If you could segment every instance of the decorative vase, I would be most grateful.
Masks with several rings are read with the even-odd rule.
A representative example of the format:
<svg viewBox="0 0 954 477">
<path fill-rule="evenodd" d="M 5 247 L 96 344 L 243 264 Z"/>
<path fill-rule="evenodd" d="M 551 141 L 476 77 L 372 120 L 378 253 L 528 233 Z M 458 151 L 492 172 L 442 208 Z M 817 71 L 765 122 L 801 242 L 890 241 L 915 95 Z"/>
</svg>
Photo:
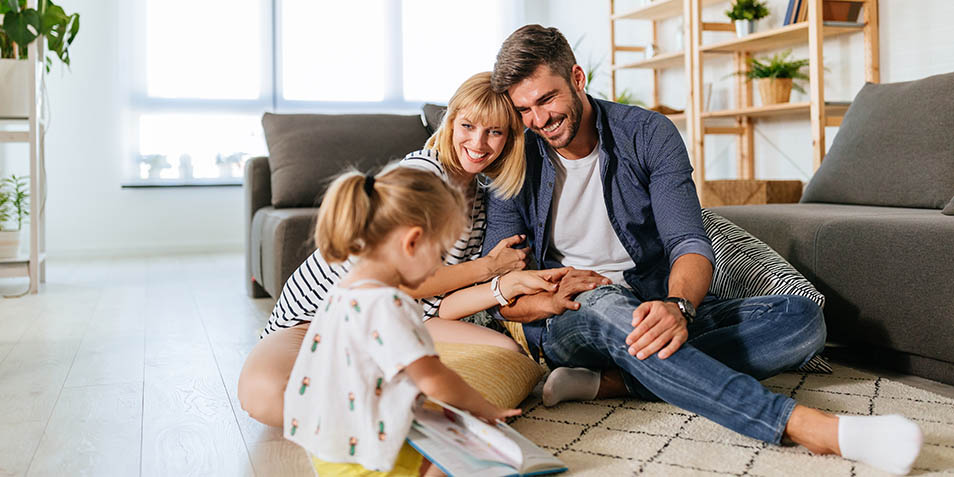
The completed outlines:
<svg viewBox="0 0 954 477">
<path fill-rule="evenodd" d="M 20 244 L 20 230 L 15 230 L 13 231 L 0 231 L 0 258 L 14 258 L 18 255 Z"/>
<path fill-rule="evenodd" d="M 757 80 L 759 91 L 763 105 L 776 104 L 789 102 L 792 88 L 792 78 L 759 78 Z"/>
<path fill-rule="evenodd" d="M 734 20 L 734 23 L 737 35 L 740 38 L 744 37 L 756 31 L 756 20 Z"/>
<path fill-rule="evenodd" d="M 0 118 L 26 118 L 29 114 L 29 89 L 32 85 L 28 84 L 31 62 L 26 60 L 6 59 L 0 59 L 0 82 L 3 86 L 0 90 Z"/>
</svg>

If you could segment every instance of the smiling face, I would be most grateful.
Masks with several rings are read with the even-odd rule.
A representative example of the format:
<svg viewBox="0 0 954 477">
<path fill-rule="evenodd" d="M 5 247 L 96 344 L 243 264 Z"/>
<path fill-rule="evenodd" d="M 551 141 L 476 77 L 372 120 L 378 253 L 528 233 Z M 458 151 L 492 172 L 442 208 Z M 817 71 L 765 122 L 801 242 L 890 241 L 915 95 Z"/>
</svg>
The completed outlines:
<svg viewBox="0 0 954 477">
<path fill-rule="evenodd" d="M 525 126 L 548 142 L 552 147 L 559 149 L 567 147 L 577 135 L 583 116 L 584 108 L 581 96 L 585 82 L 585 74 L 579 66 L 574 66 L 571 78 L 572 84 L 545 65 L 541 65 L 532 75 L 508 88 L 509 95 Z"/>
<path fill-rule="evenodd" d="M 507 124 L 484 123 L 477 120 L 470 110 L 463 110 L 453 119 L 453 132 L 452 143 L 462 169 L 469 174 L 476 174 L 482 172 L 494 161 L 499 158 L 506 146 L 509 132 Z"/>
</svg>

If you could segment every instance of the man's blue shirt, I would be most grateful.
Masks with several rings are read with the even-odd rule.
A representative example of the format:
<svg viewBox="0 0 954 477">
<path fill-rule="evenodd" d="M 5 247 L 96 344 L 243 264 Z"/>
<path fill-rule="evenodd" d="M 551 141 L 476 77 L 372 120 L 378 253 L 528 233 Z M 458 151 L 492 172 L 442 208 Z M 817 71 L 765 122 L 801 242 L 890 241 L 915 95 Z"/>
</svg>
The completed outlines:
<svg viewBox="0 0 954 477">
<path fill-rule="evenodd" d="M 587 96 L 594 111 L 599 142 L 599 167 L 607 213 L 613 229 L 635 264 L 634 268 L 624 271 L 624 279 L 641 301 L 666 298 L 668 277 L 672 263 L 680 256 L 689 253 L 702 255 L 714 264 L 714 257 L 710 241 L 703 228 L 699 200 L 691 177 L 692 169 L 683 140 L 672 122 L 661 114 L 636 107 L 600 100 Z M 548 257 L 548 247 L 551 242 L 549 222 L 556 172 L 549 158 L 552 150 L 542 138 L 527 129 L 525 133 L 527 172 L 523 188 L 517 196 L 504 200 L 491 193 L 487 208 L 488 223 L 483 249 L 484 256 L 501 240 L 516 234 L 526 234 L 539 269 L 563 266 Z M 544 320 L 524 325 L 524 330 L 532 349 L 538 346 Z M 573 227 L 575 224 L 559 224 L 558 227 Z"/>
</svg>

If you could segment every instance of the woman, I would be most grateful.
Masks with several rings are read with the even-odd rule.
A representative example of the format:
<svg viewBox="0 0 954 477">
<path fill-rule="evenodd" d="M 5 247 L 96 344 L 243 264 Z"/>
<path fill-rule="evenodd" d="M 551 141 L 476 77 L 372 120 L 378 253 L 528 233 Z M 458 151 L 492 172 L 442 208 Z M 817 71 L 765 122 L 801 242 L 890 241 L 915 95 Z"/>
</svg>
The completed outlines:
<svg viewBox="0 0 954 477">
<path fill-rule="evenodd" d="M 400 164 L 430 170 L 461 188 L 471 205 L 470 225 L 444 259 L 445 266 L 418 287 L 406 292 L 422 302 L 426 327 L 435 341 L 487 344 L 522 352 L 521 348 L 507 336 L 477 325 L 456 320 L 474 311 L 455 301 L 444 306 L 443 296 L 448 292 L 464 288 L 525 267 L 526 250 L 516 247 L 524 238 L 517 235 L 501 242 L 484 258 L 480 258 L 486 225 L 485 198 L 486 190 L 505 198 L 515 196 L 522 187 L 525 173 L 523 127 L 507 95 L 491 92 L 489 71 L 472 76 L 461 85 L 450 100 L 447 111 L 440 127 L 425 144 L 425 149 L 409 154 Z M 262 333 L 262 339 L 249 354 L 239 379 L 238 394 L 242 406 L 251 417 L 267 425 L 281 426 L 284 389 L 308 325 L 326 294 L 350 269 L 352 261 L 329 266 L 317 250 L 289 278 Z"/>
</svg>

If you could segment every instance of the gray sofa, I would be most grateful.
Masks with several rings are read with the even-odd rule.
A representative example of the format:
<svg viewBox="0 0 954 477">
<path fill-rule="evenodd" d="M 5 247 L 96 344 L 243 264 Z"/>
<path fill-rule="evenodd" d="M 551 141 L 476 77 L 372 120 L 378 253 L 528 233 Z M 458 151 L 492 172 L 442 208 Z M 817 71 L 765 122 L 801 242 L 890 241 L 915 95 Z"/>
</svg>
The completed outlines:
<svg viewBox="0 0 954 477">
<path fill-rule="evenodd" d="M 439 123 L 444 107 L 435 105 L 425 105 L 420 115 L 373 114 L 355 115 L 281 114 L 266 113 L 262 120 L 269 151 L 269 157 L 256 157 L 246 163 L 244 180 L 246 239 L 246 287 L 250 297 L 278 297 L 286 280 L 315 249 L 312 237 L 316 214 L 320 199 L 331 178 L 348 166 L 368 170 L 404 156 L 408 153 L 420 149 Z"/>
<path fill-rule="evenodd" d="M 712 209 L 770 245 L 811 281 L 827 298 L 825 313 L 830 342 L 845 344 L 850 357 L 954 385 L 954 186 L 954 72 L 905 83 L 867 84 L 854 100 L 821 167 L 811 179 L 799 204 L 717 207 Z"/>
</svg>

